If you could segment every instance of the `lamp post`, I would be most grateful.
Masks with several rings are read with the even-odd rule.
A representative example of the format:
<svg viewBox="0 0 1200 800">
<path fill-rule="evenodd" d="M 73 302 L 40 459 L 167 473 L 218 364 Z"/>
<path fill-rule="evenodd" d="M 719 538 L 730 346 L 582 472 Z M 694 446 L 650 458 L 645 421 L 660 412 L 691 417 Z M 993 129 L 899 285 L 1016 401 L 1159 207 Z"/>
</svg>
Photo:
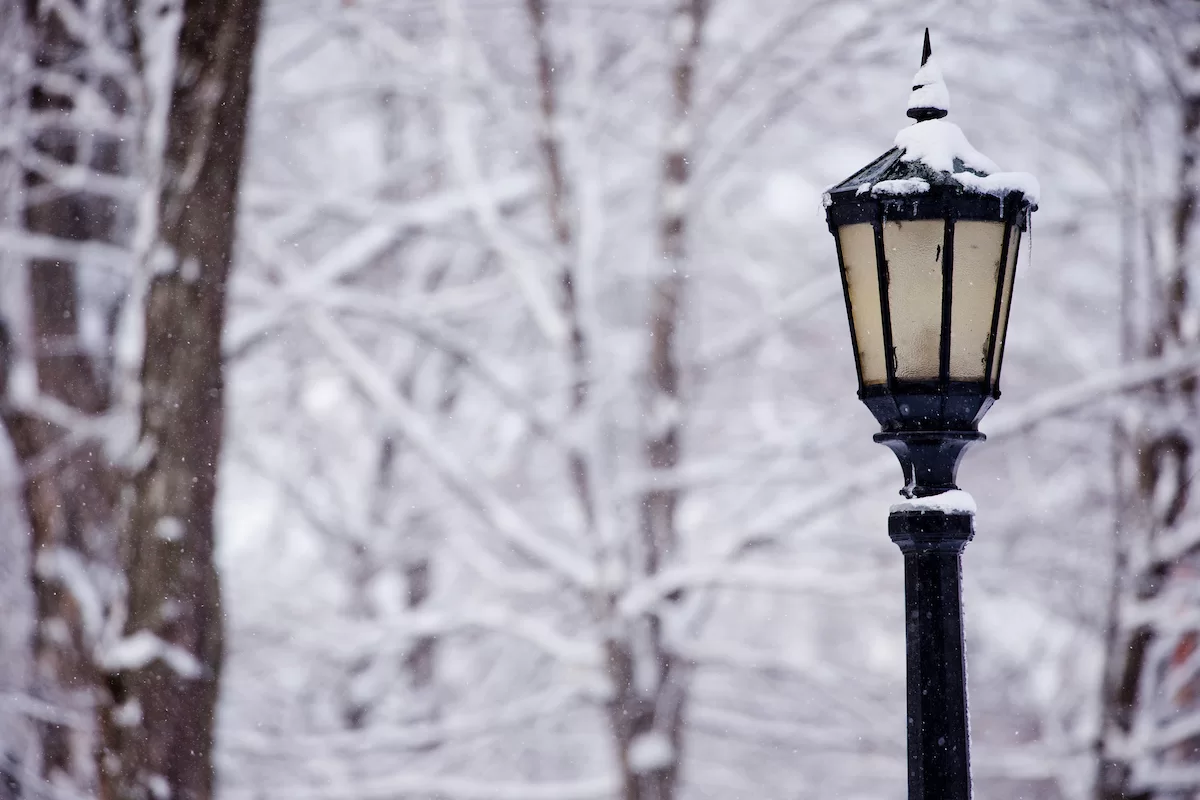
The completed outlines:
<svg viewBox="0 0 1200 800">
<path fill-rule="evenodd" d="M 896 453 L 904 473 L 903 501 L 890 509 L 889 535 L 902 551 L 905 568 L 909 800 L 965 800 L 970 797 L 969 740 L 961 602 L 961 552 L 974 533 L 974 501 L 954 484 L 964 449 L 984 438 L 977 424 L 997 397 L 1019 245 L 1037 203 L 1037 181 L 1025 173 L 1005 173 L 968 143 L 960 128 L 946 120 L 950 100 L 939 69 L 933 59 L 926 29 L 921 67 L 915 76 L 907 114 L 916 121 L 898 133 L 893 148 L 825 194 L 828 226 L 835 237 L 859 382 L 859 396 L 882 426 L 874 438 Z"/>
</svg>

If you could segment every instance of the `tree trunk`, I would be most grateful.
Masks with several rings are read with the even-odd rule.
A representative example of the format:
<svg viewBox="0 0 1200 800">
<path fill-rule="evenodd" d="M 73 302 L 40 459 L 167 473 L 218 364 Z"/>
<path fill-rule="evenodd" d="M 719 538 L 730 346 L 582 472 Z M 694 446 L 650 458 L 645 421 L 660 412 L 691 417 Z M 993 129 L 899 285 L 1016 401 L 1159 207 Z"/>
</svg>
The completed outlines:
<svg viewBox="0 0 1200 800">
<path fill-rule="evenodd" d="M 222 655 L 222 623 L 218 575 L 214 563 L 214 504 L 223 418 L 223 374 L 220 349 L 253 62 L 260 15 L 260 0 L 185 0 L 180 33 L 158 207 L 157 238 L 145 311 L 145 349 L 142 370 L 141 446 L 148 456 L 131 476 L 121 547 L 129 595 L 125 637 L 106 658 L 112 711 L 102 716 L 99 761 L 102 800 L 209 800 L 213 787 L 213 728 Z"/>
<path fill-rule="evenodd" d="M 671 71 L 671 110 L 664 153 L 658 243 L 661 265 L 653 280 L 650 320 L 651 342 L 646 374 L 644 417 L 649 420 L 641 454 L 651 473 L 673 469 L 678 465 L 681 429 L 679 370 L 676 337 L 685 272 L 686 197 L 694 78 L 708 0 L 680 0 L 668 24 L 671 50 L 678 54 Z M 612 594 L 594 599 L 596 612 L 612 631 L 606 644 L 608 671 L 615 693 L 605 706 L 620 767 L 622 800 L 672 800 L 676 795 L 686 689 L 685 666 L 663 642 L 661 622 L 654 613 L 613 627 L 616 599 Z M 578 420 L 587 414 L 593 375 L 586 328 L 579 300 L 574 250 L 575 234 L 558 117 L 558 102 L 544 0 L 527 0 L 526 7 L 533 31 L 541 117 L 540 149 L 547 180 L 548 213 L 560 272 L 561 308 L 567 326 L 571 416 Z M 648 491 L 640 499 L 639 525 L 630 548 L 636 576 L 647 577 L 656 573 L 675 547 L 677 489 Z M 592 472 L 585 452 L 577 447 L 568 454 L 568 469 L 586 530 L 597 542 L 596 558 L 602 564 L 612 556 L 599 536 Z"/>
<path fill-rule="evenodd" d="M 578 295 L 577 263 L 574 257 L 575 235 L 570 205 L 570 190 L 566 174 L 561 142 L 559 138 L 558 95 L 546 16 L 545 0 L 527 0 L 526 9 L 533 29 L 541 127 L 539 145 L 547 183 L 546 192 L 547 206 L 559 276 L 560 304 L 567 327 L 567 362 L 570 378 L 569 408 L 572 417 L 578 418 L 586 413 L 592 376 L 589 346 Z M 595 521 L 595 504 L 589 463 L 585 454 L 574 447 L 568 455 L 568 470 L 586 529 L 594 534 Z"/>
<path fill-rule="evenodd" d="M 1139 426 L 1118 432 L 1118 441 L 1126 444 L 1118 473 L 1118 511 L 1117 594 L 1127 601 L 1115 602 L 1104 677 L 1095 797 L 1099 800 L 1134 800 L 1193 796 L 1200 786 L 1194 777 L 1176 780 L 1172 768 L 1200 762 L 1200 732 L 1190 733 L 1177 725 L 1185 715 L 1193 717 L 1200 711 L 1200 660 L 1196 655 L 1198 630 L 1182 628 L 1171 619 L 1196 607 L 1187 598 L 1200 564 L 1200 539 L 1193 532 L 1196 517 L 1189 509 L 1197 440 L 1200 436 L 1196 377 L 1190 376 L 1158 382 L 1143 396 Z M 1184 76 L 1180 86 L 1181 151 L 1178 194 L 1172 212 L 1173 245 L 1169 270 L 1152 296 L 1151 325 L 1140 347 L 1149 358 L 1160 358 L 1193 349 L 1200 344 L 1192 318 L 1197 313 L 1191 285 L 1200 253 L 1200 163 L 1200 85 Z M 1200 73 L 1200 41 L 1194 35 L 1187 39 L 1188 49 L 1180 55 L 1185 73 Z M 1132 742 L 1144 739 L 1146 733 L 1159 739 L 1141 752 L 1131 752 Z M 1156 605 L 1152 613 L 1139 613 L 1135 621 L 1123 619 L 1119 609 L 1147 610 Z M 1193 12 L 1185 27 L 1200 31 L 1200 17 Z"/>
<path fill-rule="evenodd" d="M 400 570 L 403 577 L 403 606 L 407 610 L 418 614 L 426 609 L 432 590 L 432 537 L 423 518 L 411 521 L 402 529 L 394 526 L 392 510 L 396 503 L 398 465 L 401 455 L 402 434 L 397 432 L 383 437 L 380 443 L 371 514 L 373 526 L 369 535 L 380 535 L 389 532 L 406 540 L 401 547 Z M 412 713 L 404 719 L 406 723 L 432 723 L 439 713 L 434 699 L 437 636 L 431 633 L 415 636 L 400 657 L 399 670 L 404 682 Z M 380 687 L 372 680 L 364 689 L 359 682 L 368 677 L 379 656 L 367 653 L 355 662 L 350 671 L 343 717 L 348 728 L 358 730 L 369 726 L 372 709 L 381 702 L 380 691 L 394 691 L 396 686 Z M 352 545 L 352 613 L 360 619 L 378 621 L 379 613 L 371 597 L 372 584 L 384 565 L 380 555 L 363 541 L 354 541 Z M 431 736 L 415 749 L 431 750 L 440 743 Z"/>
<path fill-rule="evenodd" d="M 86 711 L 97 677 L 90 654 L 99 633 L 101 608 L 91 586 L 95 564 L 115 568 L 117 559 L 112 516 L 116 497 L 114 477 L 95 439 L 79 440 L 28 405 L 6 405 L 2 419 L 24 472 L 23 499 L 31 533 L 31 579 L 36 623 L 33 636 L 33 693 L 47 702 Z M 98 241 L 112 243 L 121 235 L 117 223 L 122 204 L 113 197 L 85 188 L 55 188 L 55 172 L 76 166 L 103 175 L 121 174 L 124 147 L 118 137 L 92 127 L 82 131 L 75 115 L 75 95 L 64 93 L 55 79 L 75 82 L 103 97 L 118 116 L 131 105 L 114 76 L 95 74 L 84 42 L 77 40 L 61 11 L 33 0 L 25 0 L 24 9 L 37 72 L 27 100 L 36 126 L 27 145 L 30 167 L 24 172 L 24 228 L 31 234 L 65 242 Z M 33 364 L 38 392 L 85 416 L 99 414 L 110 406 L 104 353 L 87 353 L 81 334 L 78 264 L 41 257 L 28 262 L 28 314 L 25 327 L 5 331 L 4 376 L 6 391 L 15 362 Z M 41 772 L 48 781 L 69 778 L 80 788 L 89 785 L 91 759 L 85 733 L 54 723 L 40 722 Z M 116 43 L 128 44 L 119 10 L 66 0 L 65 7 Z"/>
<path fill-rule="evenodd" d="M 687 266 L 686 231 L 693 124 L 691 118 L 696 72 L 708 0 L 680 0 L 668 23 L 670 50 L 677 54 L 671 70 L 671 103 L 663 155 L 658 240 L 660 259 L 652 285 L 649 327 L 651 333 L 642 418 L 647 421 L 642 454 L 650 475 L 676 469 L 681 461 L 682 405 L 678 335 Z M 621 762 L 624 800 L 671 800 L 677 793 L 688 685 L 688 664 L 672 652 L 664 637 L 658 612 L 633 621 L 627 640 L 610 644 L 609 665 L 616 692 L 608 711 Z M 680 495 L 678 489 L 651 489 L 642 495 L 634 572 L 647 577 L 658 573 L 676 549 L 678 538 L 676 516 Z"/>
</svg>

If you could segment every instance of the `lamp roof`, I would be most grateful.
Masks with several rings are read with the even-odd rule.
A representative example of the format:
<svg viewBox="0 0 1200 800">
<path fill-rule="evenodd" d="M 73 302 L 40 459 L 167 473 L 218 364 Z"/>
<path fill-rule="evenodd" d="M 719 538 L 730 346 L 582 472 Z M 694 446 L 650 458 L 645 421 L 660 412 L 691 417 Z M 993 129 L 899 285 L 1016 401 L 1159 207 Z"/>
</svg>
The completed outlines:
<svg viewBox="0 0 1200 800">
<path fill-rule="evenodd" d="M 1037 206 L 1040 188 L 1036 179 L 1027 173 L 1002 171 L 996 164 L 973 147 L 957 125 L 945 119 L 949 110 L 949 95 L 940 69 L 932 56 L 928 29 L 926 28 L 921 66 L 914 78 L 907 114 L 917 121 L 898 132 L 894 140 L 894 147 L 848 178 L 826 190 L 825 203 L 826 207 L 843 198 L 886 197 L 925 195 L 939 186 L 961 195 L 987 195 L 1003 198 L 1013 193 L 1020 193 L 1034 210 Z"/>
</svg>

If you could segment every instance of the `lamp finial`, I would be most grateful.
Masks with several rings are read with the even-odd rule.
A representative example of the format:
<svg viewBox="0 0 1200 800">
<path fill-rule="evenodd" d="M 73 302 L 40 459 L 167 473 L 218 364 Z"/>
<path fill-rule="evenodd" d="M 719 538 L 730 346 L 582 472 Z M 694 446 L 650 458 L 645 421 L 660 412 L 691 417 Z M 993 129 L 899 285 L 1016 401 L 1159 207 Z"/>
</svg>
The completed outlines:
<svg viewBox="0 0 1200 800">
<path fill-rule="evenodd" d="M 949 104 L 949 95 L 940 69 L 932 58 L 932 53 L 929 29 L 925 28 L 921 65 L 913 80 L 912 92 L 908 106 L 907 116 L 920 122 L 944 117 L 948 114 Z"/>
</svg>

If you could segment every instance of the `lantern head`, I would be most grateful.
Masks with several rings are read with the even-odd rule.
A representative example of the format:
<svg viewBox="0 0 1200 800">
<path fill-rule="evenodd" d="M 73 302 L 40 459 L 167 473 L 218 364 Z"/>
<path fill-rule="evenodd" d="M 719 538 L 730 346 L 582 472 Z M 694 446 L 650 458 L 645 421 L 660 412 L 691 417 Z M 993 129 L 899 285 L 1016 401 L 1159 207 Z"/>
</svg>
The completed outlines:
<svg viewBox="0 0 1200 800">
<path fill-rule="evenodd" d="M 950 100 L 940 72 L 930 53 L 929 35 L 926 30 L 922 65 L 915 78 L 908 113 L 916 122 L 897 133 L 893 148 L 847 179 L 827 190 L 825 197 L 828 224 L 835 238 L 859 381 L 859 395 L 882 426 L 885 444 L 897 438 L 886 434 L 957 433 L 965 440 L 978 439 L 977 424 L 1000 393 L 999 381 L 1020 240 L 1037 205 L 1038 185 L 1032 175 L 1004 172 L 970 145 L 958 126 L 946 120 Z"/>
</svg>

